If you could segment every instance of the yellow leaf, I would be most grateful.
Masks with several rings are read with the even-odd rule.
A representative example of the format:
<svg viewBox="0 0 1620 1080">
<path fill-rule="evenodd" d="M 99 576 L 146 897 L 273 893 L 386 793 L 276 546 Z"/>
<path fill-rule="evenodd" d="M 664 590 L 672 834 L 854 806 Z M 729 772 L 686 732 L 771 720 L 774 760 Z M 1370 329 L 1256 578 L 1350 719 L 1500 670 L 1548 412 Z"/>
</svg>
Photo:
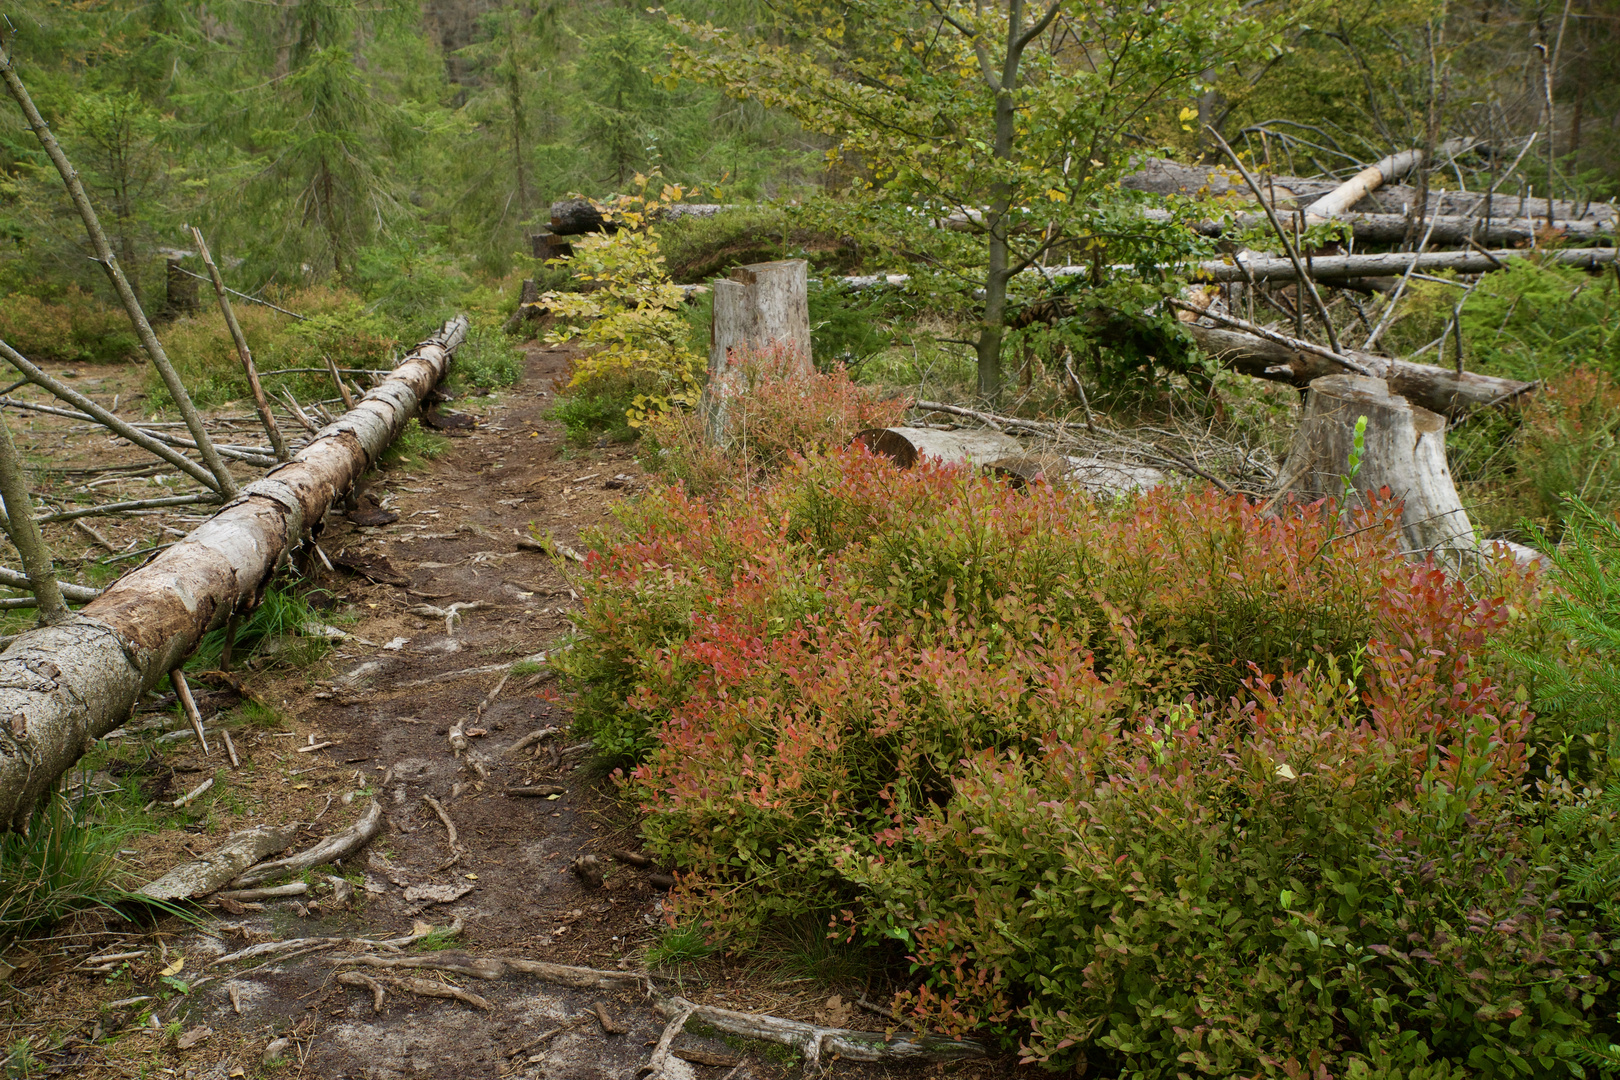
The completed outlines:
<svg viewBox="0 0 1620 1080">
<path fill-rule="evenodd" d="M 160 975 L 164 977 L 174 976 L 183 970 L 185 963 L 184 956 L 177 958 L 160 972 Z"/>
<path fill-rule="evenodd" d="M 463 876 L 469 880 L 477 880 L 478 876 L 476 873 L 468 873 Z"/>
<path fill-rule="evenodd" d="M 1067 202 L 1067 195 L 1063 192 L 1057 189 L 1047 189 L 1046 196 L 1049 200 L 1055 202 Z"/>
<path fill-rule="evenodd" d="M 1295 771 L 1285 762 L 1277 766 L 1275 772 L 1278 777 L 1285 780 L 1293 780 L 1297 778 Z"/>
<path fill-rule="evenodd" d="M 551 794 L 553 795 L 548 796 L 548 801 L 554 801 L 560 798 L 560 796 L 556 794 Z"/>
</svg>

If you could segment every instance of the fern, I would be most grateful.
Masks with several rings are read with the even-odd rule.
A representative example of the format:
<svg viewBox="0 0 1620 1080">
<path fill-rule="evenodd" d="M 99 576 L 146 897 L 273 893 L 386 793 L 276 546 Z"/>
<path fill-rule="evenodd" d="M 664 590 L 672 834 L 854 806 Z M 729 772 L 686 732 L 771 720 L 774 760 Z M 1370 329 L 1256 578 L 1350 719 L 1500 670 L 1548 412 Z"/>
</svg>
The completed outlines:
<svg viewBox="0 0 1620 1080">
<path fill-rule="evenodd" d="M 1620 524 L 1572 497 L 1573 510 L 1563 544 L 1553 548 L 1539 530 L 1536 537 L 1557 566 L 1560 591 L 1548 603 L 1547 614 L 1554 641 L 1566 642 L 1567 648 L 1557 653 L 1518 653 L 1516 659 L 1534 677 L 1536 713 L 1558 725 L 1565 736 L 1599 733 L 1620 716 Z"/>
</svg>

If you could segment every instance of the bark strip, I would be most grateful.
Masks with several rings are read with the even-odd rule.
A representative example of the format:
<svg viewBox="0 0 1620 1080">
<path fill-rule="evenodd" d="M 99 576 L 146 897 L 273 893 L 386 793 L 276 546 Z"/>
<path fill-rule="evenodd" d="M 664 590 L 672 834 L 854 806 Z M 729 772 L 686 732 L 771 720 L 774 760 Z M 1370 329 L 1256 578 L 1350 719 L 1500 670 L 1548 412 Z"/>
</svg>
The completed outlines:
<svg viewBox="0 0 1620 1080">
<path fill-rule="evenodd" d="M 113 584 L 68 622 L 18 635 L 0 657 L 0 825 L 21 829 L 38 801 L 96 740 L 127 721 L 138 696 L 192 653 L 204 633 L 223 624 L 233 612 L 250 610 L 260 601 L 274 570 L 331 505 L 369 469 L 416 412 L 424 395 L 443 377 L 452 354 L 466 336 L 467 321 L 460 316 L 415 350 L 350 412 L 325 429 L 293 458 L 250 486 L 186 538 Z"/>
</svg>

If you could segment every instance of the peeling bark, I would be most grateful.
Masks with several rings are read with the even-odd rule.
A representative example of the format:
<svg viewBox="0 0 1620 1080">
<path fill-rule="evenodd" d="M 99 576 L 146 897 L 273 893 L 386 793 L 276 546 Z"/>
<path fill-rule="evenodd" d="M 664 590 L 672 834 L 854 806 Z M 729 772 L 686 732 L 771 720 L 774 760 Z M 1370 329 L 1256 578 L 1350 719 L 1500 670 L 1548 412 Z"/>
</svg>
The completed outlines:
<svg viewBox="0 0 1620 1080">
<path fill-rule="evenodd" d="M 292 459 L 249 486 L 178 544 L 118 580 L 68 622 L 20 634 L 0 656 L 0 824 L 21 830 L 39 801 L 96 740 L 127 721 L 139 696 L 192 653 L 203 634 L 258 603 L 275 569 L 333 503 L 369 469 L 418 409 L 422 398 L 443 377 L 452 354 L 466 336 L 467 322 L 460 317 L 443 327 L 438 337 L 422 343 L 351 411 L 326 428 Z"/>
</svg>

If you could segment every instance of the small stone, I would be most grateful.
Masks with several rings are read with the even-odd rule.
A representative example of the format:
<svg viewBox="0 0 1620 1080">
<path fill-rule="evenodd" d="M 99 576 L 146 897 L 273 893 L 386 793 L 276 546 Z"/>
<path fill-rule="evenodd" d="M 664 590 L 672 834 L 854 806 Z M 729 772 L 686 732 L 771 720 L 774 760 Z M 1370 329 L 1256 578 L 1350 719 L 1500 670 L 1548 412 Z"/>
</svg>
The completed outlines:
<svg viewBox="0 0 1620 1080">
<path fill-rule="evenodd" d="M 287 1051 L 291 1044 L 289 1039 L 282 1037 L 273 1040 L 267 1045 L 262 1056 L 262 1062 L 267 1065 L 278 1059 Z"/>
</svg>

